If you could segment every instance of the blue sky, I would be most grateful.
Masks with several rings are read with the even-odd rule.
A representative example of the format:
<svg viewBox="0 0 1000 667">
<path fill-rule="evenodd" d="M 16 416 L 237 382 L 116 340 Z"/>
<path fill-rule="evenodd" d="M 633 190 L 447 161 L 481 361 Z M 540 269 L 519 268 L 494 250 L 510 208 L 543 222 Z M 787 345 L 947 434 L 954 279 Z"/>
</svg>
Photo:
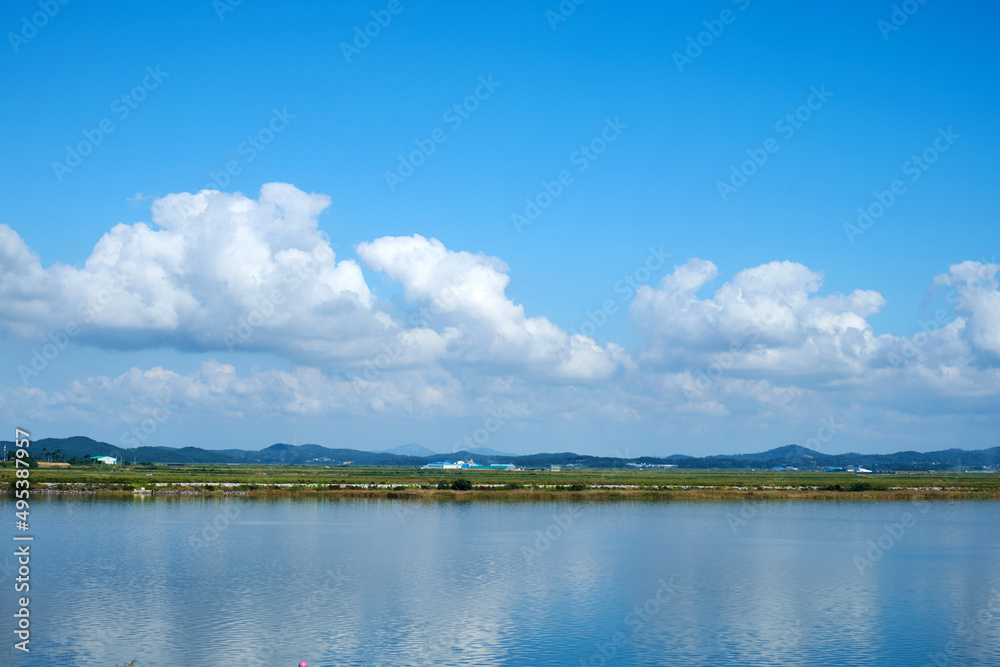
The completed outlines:
<svg viewBox="0 0 1000 667">
<path fill-rule="evenodd" d="M 995 446 L 1000 386 L 1000 297 L 996 283 L 998 47 L 991 31 L 999 10 L 985 3 L 828 4 L 717 2 L 696 4 L 564 2 L 502 4 L 397 2 L 281 3 L 246 0 L 163 4 L 10 2 L 3 9 L 0 69 L 7 84 L 0 183 L 2 368 L 0 406 L 8 419 L 39 437 L 85 434 L 123 445 L 123 434 L 144 423 L 143 444 L 257 448 L 281 441 L 376 449 L 415 441 L 442 452 L 474 433 L 480 445 L 520 453 L 559 450 L 628 455 L 751 451 L 795 442 L 834 452 Z M 104 289 L 114 296 L 37 374 L 20 371 Z M 234 346 L 234 330 L 277 288 L 282 302 Z M 371 379 L 364 369 L 397 343 L 406 347 Z M 532 200 L 546 204 L 529 224 L 516 224 Z M 638 294 L 619 288 L 625 275 L 645 284 Z M 857 227 L 858 207 L 877 213 L 866 228 Z M 413 315 L 436 304 L 433 318 Z"/>
</svg>

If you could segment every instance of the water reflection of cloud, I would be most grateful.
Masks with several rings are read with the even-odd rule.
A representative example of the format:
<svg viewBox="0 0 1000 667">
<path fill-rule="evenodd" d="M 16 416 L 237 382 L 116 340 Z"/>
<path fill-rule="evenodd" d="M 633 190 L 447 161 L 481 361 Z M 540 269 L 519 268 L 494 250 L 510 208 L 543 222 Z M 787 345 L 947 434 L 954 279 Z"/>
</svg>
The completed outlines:
<svg viewBox="0 0 1000 667">
<path fill-rule="evenodd" d="M 717 504 L 587 504 L 574 524 L 528 567 L 520 550 L 565 504 L 427 504 L 401 514 L 399 502 L 315 501 L 242 502 L 234 519 L 197 551 L 187 539 L 232 501 L 146 503 L 79 503 L 71 516 L 63 502 L 48 504 L 38 535 L 37 590 L 33 588 L 39 656 L 71 665 L 114 665 L 137 657 L 137 664 L 268 665 L 333 662 L 350 665 L 579 663 L 621 631 L 629 638 L 614 659 L 620 664 L 663 664 L 663 655 L 675 661 L 756 664 L 830 663 L 845 645 L 883 662 L 893 657 L 921 664 L 952 640 L 964 651 L 951 664 L 995 664 L 999 623 L 983 623 L 972 637 L 958 632 L 959 622 L 983 609 L 1000 580 L 994 504 L 937 505 L 863 578 L 851 562 L 860 545 L 902 510 L 894 505 L 769 503 L 734 535 Z M 634 633 L 624 619 L 654 595 L 661 579 L 671 578 L 680 590 Z"/>
</svg>

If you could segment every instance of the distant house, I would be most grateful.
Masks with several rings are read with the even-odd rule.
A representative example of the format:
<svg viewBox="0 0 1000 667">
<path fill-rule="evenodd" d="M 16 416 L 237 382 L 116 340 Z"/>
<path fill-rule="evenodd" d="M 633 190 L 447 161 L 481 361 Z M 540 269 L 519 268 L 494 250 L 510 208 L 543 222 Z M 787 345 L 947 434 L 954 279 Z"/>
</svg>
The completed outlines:
<svg viewBox="0 0 1000 667">
<path fill-rule="evenodd" d="M 461 469 L 478 470 L 483 469 L 506 470 L 515 470 L 515 465 L 503 463 L 486 465 L 477 464 L 470 459 L 469 461 L 462 461 L 452 462 L 448 461 L 442 462 L 434 462 L 428 463 L 421 467 L 425 469 Z"/>
<path fill-rule="evenodd" d="M 91 460 L 97 461 L 105 464 L 112 465 L 117 463 L 117 459 L 115 457 L 105 456 L 92 456 Z"/>
<path fill-rule="evenodd" d="M 446 461 L 444 462 L 431 462 L 424 465 L 423 468 L 428 469 L 462 469 L 465 465 L 465 461 L 454 462 Z"/>
</svg>

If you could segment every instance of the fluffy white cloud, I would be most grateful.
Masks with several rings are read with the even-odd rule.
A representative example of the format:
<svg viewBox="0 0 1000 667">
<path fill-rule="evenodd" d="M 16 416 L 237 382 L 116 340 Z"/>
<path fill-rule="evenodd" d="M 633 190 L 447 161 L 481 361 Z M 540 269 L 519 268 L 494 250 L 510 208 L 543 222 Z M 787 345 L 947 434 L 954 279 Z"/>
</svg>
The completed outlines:
<svg viewBox="0 0 1000 667">
<path fill-rule="evenodd" d="M 355 356 L 359 339 L 386 331 L 389 319 L 373 309 L 373 299 L 355 260 L 337 261 L 328 241 L 317 226 L 317 218 L 330 201 L 325 195 L 308 195 L 287 184 L 268 184 L 262 188 L 259 200 L 214 191 L 169 195 L 153 204 L 153 226 L 142 223 L 117 225 L 101 238 L 82 267 L 58 264 L 45 269 L 12 230 L 0 227 L 0 254 L 5 280 L 0 283 L 0 317 L 16 334 L 31 337 L 68 330 L 85 342 L 111 348 L 170 346 L 188 350 L 275 349 L 291 355 L 334 358 Z"/>
<path fill-rule="evenodd" d="M 935 287 L 949 287 L 946 300 L 960 316 L 960 321 L 963 326 L 961 335 L 971 348 L 991 355 L 995 361 L 1000 361 L 1000 285 L 996 276 L 1000 268 L 997 264 L 969 261 L 950 266 L 948 273 L 935 277 L 934 282 Z"/>
<path fill-rule="evenodd" d="M 8 413 L 54 420 L 79 419 L 90 423 L 109 422 L 135 423 L 164 411 L 191 415 L 217 415 L 237 419 L 249 415 L 280 418 L 337 414 L 349 415 L 414 414 L 425 416 L 450 416 L 464 413 L 465 407 L 461 383 L 442 371 L 401 371 L 372 382 L 323 373 L 315 367 L 297 367 L 291 370 L 255 369 L 241 376 L 234 366 L 212 359 L 202 363 L 197 371 L 185 375 L 160 367 L 142 369 L 134 367 L 116 377 L 92 376 L 76 379 L 63 387 L 48 391 L 30 387 L 7 388 L 0 393 L 0 403 Z"/>
<path fill-rule="evenodd" d="M 369 289 L 357 260 L 338 258 L 318 222 L 330 199 L 283 184 L 267 184 L 256 199 L 213 191 L 171 195 L 154 201 L 152 222 L 115 226 L 99 240 L 82 266 L 45 266 L 13 230 L 0 224 L 0 329 L 37 347 L 51 334 L 69 335 L 75 342 L 123 351 L 169 347 L 202 355 L 201 369 L 184 375 L 165 368 L 133 369 L 116 377 L 90 376 L 53 389 L 50 381 L 0 389 L 0 408 L 12 419 L 136 423 L 165 396 L 187 413 L 239 418 L 248 415 L 280 418 L 381 415 L 469 419 L 496 409 L 523 423 L 571 425 L 614 424 L 613 430 L 652 423 L 663 432 L 708 433 L 719 422 L 762 432 L 796 423 L 808 437 L 821 416 L 871 425 L 880 437 L 919 422 L 969 414 L 986 421 L 996 413 L 1000 396 L 1000 267 L 991 262 L 962 262 L 932 280 L 932 300 L 942 306 L 914 325 L 915 336 L 876 335 L 868 319 L 886 304 L 879 292 L 859 289 L 847 294 L 821 294 L 823 275 L 795 262 L 773 262 L 746 269 L 709 291 L 720 272 L 711 262 L 693 258 L 652 286 L 640 287 L 628 311 L 641 336 L 634 361 L 622 346 L 566 332 L 541 314 L 530 316 L 507 296 L 508 268 L 500 258 L 446 248 L 440 241 L 418 235 L 379 238 L 355 247 L 361 262 L 401 285 L 404 297 L 382 303 Z M 267 351 L 292 362 L 291 370 L 255 369 L 242 372 L 215 359 L 217 351 Z"/>
<path fill-rule="evenodd" d="M 866 318 L 884 306 L 884 300 L 877 292 L 858 290 L 849 295 L 816 296 L 824 277 L 800 264 L 791 262 L 773 262 L 739 272 L 708 298 L 699 298 L 697 293 L 719 273 L 712 262 L 693 259 L 663 278 L 658 287 L 641 286 L 631 307 L 631 314 L 648 335 L 651 343 L 644 358 L 673 365 L 716 361 L 738 371 L 765 371 L 784 374 L 838 373 L 860 370 L 877 347 L 877 341 Z"/>
<path fill-rule="evenodd" d="M 358 253 L 371 267 L 401 282 L 416 312 L 394 320 L 370 292 L 357 261 L 337 260 L 329 241 L 318 227 L 318 216 L 331 203 L 327 196 L 305 193 L 288 184 L 265 184 L 258 199 L 212 191 L 169 195 L 153 203 L 153 224 L 117 225 L 101 238 L 81 268 L 59 264 L 45 269 L 12 229 L 0 226 L 0 259 L 4 269 L 0 287 L 0 321 L 18 335 L 33 340 L 70 327 L 81 342 L 117 349 L 169 346 L 188 351 L 249 350 L 275 352 L 296 362 L 349 370 L 372 380 L 388 369 L 437 368 L 440 363 L 476 364 L 559 380 L 593 381 L 606 379 L 631 361 L 619 345 L 600 346 L 587 336 L 571 336 L 543 317 L 529 317 L 505 295 L 507 266 L 497 258 L 447 250 L 439 241 L 418 236 L 381 238 L 358 246 Z"/>
<path fill-rule="evenodd" d="M 867 318 L 883 306 L 884 300 L 877 292 L 856 290 L 849 295 L 818 296 L 823 276 L 795 262 L 773 262 L 739 272 L 710 295 L 697 295 L 719 273 L 713 263 L 695 259 L 675 269 L 655 287 L 642 287 L 632 305 L 632 316 L 647 334 L 648 344 L 641 358 L 648 374 L 663 377 L 660 387 L 653 389 L 676 411 L 718 417 L 740 414 L 757 419 L 779 416 L 789 419 L 819 410 L 854 410 L 857 406 L 924 415 L 981 410 L 1000 395 L 1000 338 L 1000 300 L 995 265 L 969 261 L 950 267 L 949 272 L 934 279 L 935 287 L 948 287 L 946 306 L 918 323 L 923 330 L 911 337 L 875 335 Z"/>
<path fill-rule="evenodd" d="M 440 241 L 413 234 L 409 237 L 385 237 L 357 246 L 357 253 L 368 265 L 403 284 L 407 298 L 427 306 L 407 316 L 407 323 L 421 333 L 422 338 L 409 341 L 422 344 L 422 359 L 471 362 L 515 368 L 532 375 L 582 381 L 605 380 L 620 368 L 632 364 L 622 347 L 612 343 L 603 348 L 588 337 L 568 334 L 544 317 L 527 317 L 522 306 L 514 304 L 505 294 L 509 279 L 506 265 L 500 259 L 480 254 L 450 251 Z"/>
</svg>

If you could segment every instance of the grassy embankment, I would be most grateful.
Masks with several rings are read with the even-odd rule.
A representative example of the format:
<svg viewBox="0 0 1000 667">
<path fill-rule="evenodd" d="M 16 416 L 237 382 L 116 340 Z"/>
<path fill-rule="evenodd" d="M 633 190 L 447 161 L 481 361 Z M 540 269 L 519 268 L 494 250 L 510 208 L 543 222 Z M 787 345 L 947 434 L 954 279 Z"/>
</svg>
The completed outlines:
<svg viewBox="0 0 1000 667">
<path fill-rule="evenodd" d="M 943 472 L 861 476 L 850 473 L 659 469 L 655 470 L 579 469 L 560 471 L 450 471 L 382 467 L 242 466 L 191 465 L 83 466 L 32 469 L 30 477 L 34 494 L 45 488 L 54 493 L 132 494 L 142 487 L 156 495 L 206 495 L 375 497 L 438 500 L 473 499 L 541 500 L 546 499 L 639 499 L 662 500 L 747 498 L 764 499 L 823 499 L 898 500 L 918 498 L 962 499 L 1000 499 L 1000 473 Z M 10 495 L 15 470 L 8 464 L 0 470 L 0 484 Z M 473 489 L 466 491 L 450 488 L 456 479 L 470 480 Z"/>
</svg>

